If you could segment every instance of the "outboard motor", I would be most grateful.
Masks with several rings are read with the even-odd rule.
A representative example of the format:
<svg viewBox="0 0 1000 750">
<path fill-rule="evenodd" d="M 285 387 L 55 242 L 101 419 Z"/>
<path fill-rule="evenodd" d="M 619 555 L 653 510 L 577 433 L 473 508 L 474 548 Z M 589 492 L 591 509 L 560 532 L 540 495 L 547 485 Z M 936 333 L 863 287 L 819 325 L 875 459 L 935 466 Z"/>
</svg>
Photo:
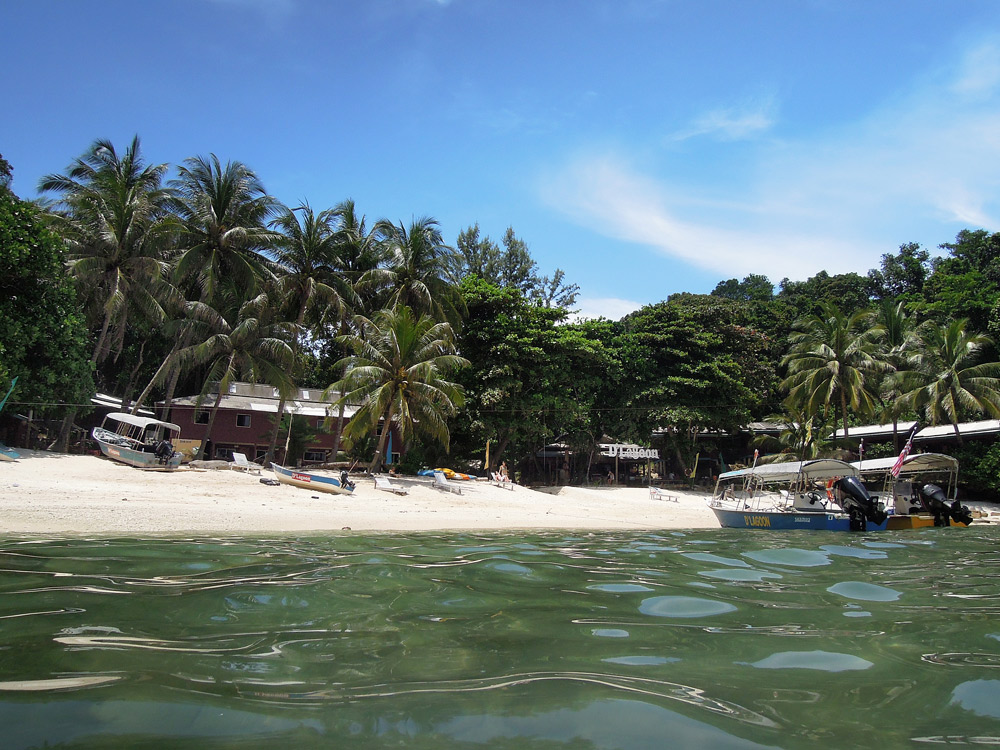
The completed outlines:
<svg viewBox="0 0 1000 750">
<path fill-rule="evenodd" d="M 162 440 L 157 445 L 155 449 L 155 454 L 161 464 L 167 464 L 172 457 L 174 452 L 172 443 L 168 440 Z"/>
<path fill-rule="evenodd" d="M 945 492 L 938 486 L 934 484 L 925 484 L 921 490 L 921 499 L 924 506 L 934 517 L 934 526 L 950 526 L 950 520 L 967 525 L 972 523 L 973 518 L 968 507 L 960 504 L 957 499 L 949 505 Z"/>
<path fill-rule="evenodd" d="M 345 469 L 341 471 L 340 478 L 341 486 L 347 489 L 353 490 L 355 485 L 349 480 L 349 472 Z"/>
<path fill-rule="evenodd" d="M 839 503 L 848 514 L 850 518 L 850 530 L 855 531 L 865 531 L 867 527 L 867 522 L 870 521 L 874 524 L 882 524 L 888 517 L 881 505 L 877 504 L 857 477 L 849 476 L 837 480 L 833 486 L 838 491 Z"/>
</svg>

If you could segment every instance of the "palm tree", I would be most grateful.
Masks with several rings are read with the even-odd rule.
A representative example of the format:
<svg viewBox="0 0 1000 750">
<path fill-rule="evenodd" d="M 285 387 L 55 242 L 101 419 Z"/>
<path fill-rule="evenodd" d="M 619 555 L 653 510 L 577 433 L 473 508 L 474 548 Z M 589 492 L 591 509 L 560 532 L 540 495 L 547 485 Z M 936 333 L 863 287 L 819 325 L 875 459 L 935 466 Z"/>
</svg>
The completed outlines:
<svg viewBox="0 0 1000 750">
<path fill-rule="evenodd" d="M 807 413 L 823 412 L 826 417 L 832 406 L 836 414 L 838 406 L 844 429 L 844 437 L 848 437 L 848 408 L 861 413 L 874 411 L 876 399 L 872 391 L 873 377 L 891 369 L 891 365 L 875 357 L 874 348 L 883 330 L 879 324 L 873 325 L 871 311 L 859 311 L 848 317 L 829 302 L 822 304 L 820 313 L 803 318 L 794 325 L 795 330 L 790 337 L 791 347 L 784 360 L 789 374 L 781 386 L 789 390 L 788 403 L 801 408 Z M 836 435 L 836 419 L 833 430 Z"/>
<path fill-rule="evenodd" d="M 894 452 L 898 452 L 898 421 L 905 408 L 905 401 L 900 398 L 900 379 L 906 366 L 907 355 L 919 342 L 916 333 L 916 326 L 913 318 L 906 314 L 905 302 L 896 302 L 891 299 L 883 299 L 877 310 L 878 320 L 883 329 L 881 342 L 889 348 L 884 354 L 884 359 L 892 365 L 892 370 L 886 373 L 881 383 L 880 392 L 882 399 L 882 412 L 891 419 L 893 426 L 893 440 Z"/>
<path fill-rule="evenodd" d="M 388 292 L 386 307 L 405 305 L 420 313 L 427 313 L 442 321 L 454 315 L 457 300 L 455 270 L 459 266 L 456 251 L 445 244 L 437 221 L 428 217 L 423 217 L 412 222 L 408 230 L 401 224 L 395 225 L 386 220 L 378 222 L 375 229 L 384 248 L 386 265 L 367 272 L 361 281 L 364 286 Z"/>
<path fill-rule="evenodd" d="M 906 390 L 902 398 L 933 425 L 947 423 L 953 426 L 958 444 L 963 444 L 957 423 L 968 413 L 987 413 L 994 417 L 1000 417 L 1000 362 L 975 363 L 992 343 L 990 337 L 966 331 L 968 320 L 962 319 L 943 325 L 932 322 L 925 323 L 918 331 L 921 345 L 910 353 L 907 359 L 908 369 L 903 383 Z"/>
<path fill-rule="evenodd" d="M 68 265 L 89 318 L 100 330 L 91 360 L 95 365 L 120 349 L 131 314 L 136 312 L 157 324 L 165 318 L 162 303 L 172 290 L 162 279 L 168 267 L 167 260 L 175 226 L 165 208 L 170 194 L 161 184 L 168 165 L 146 165 L 141 157 L 139 140 L 137 136 L 120 156 L 110 141 L 96 140 L 86 153 L 74 161 L 65 175 L 47 175 L 39 181 L 39 191 L 59 194 L 54 220 L 68 243 Z"/>
<path fill-rule="evenodd" d="M 843 458 L 848 452 L 839 446 L 835 436 L 831 434 L 828 424 L 816 414 L 809 414 L 786 405 L 787 412 L 766 417 L 767 421 L 781 424 L 782 430 L 778 436 L 760 435 L 751 439 L 751 445 L 760 448 L 769 454 L 760 458 L 760 463 L 772 463 L 788 461 L 801 461 L 824 457 Z"/>
<path fill-rule="evenodd" d="M 261 253 L 269 249 L 278 238 L 276 233 L 267 228 L 267 222 L 277 209 L 277 202 L 268 195 L 254 172 L 241 162 L 229 162 L 223 167 L 216 155 L 188 158 L 179 169 L 179 176 L 172 184 L 178 193 L 173 207 L 184 224 L 181 239 L 183 253 L 178 261 L 176 272 L 180 281 L 197 285 L 201 301 L 216 305 L 222 284 L 229 284 L 230 293 L 237 299 L 246 299 L 255 295 L 261 279 L 271 275 L 271 265 Z"/>
<path fill-rule="evenodd" d="M 324 395 L 341 392 L 340 403 L 361 403 L 345 430 L 345 437 L 352 439 L 365 437 L 382 424 L 382 431 L 369 471 L 374 473 L 381 464 L 391 426 L 395 422 L 404 445 L 409 444 L 412 435 L 419 433 L 440 441 L 449 450 L 449 433 L 445 419 L 465 402 L 461 387 L 443 378 L 449 371 L 468 365 L 468 361 L 454 353 L 453 333 L 449 323 L 437 322 L 425 314 L 418 318 L 406 305 L 378 312 L 373 319 L 359 317 L 354 321 L 358 332 L 340 338 L 355 352 L 340 363 L 347 367 L 344 378 L 328 387 Z"/>
<path fill-rule="evenodd" d="M 301 335 L 308 317 L 310 324 L 309 329 L 316 330 L 329 318 L 336 324 L 344 317 L 345 308 L 343 295 L 353 295 L 352 291 L 337 274 L 335 267 L 338 256 L 338 238 L 333 228 L 335 213 L 331 210 L 321 212 L 317 215 L 307 203 L 294 209 L 285 208 L 270 225 L 280 231 L 280 237 L 275 241 L 272 251 L 280 271 L 276 281 L 277 293 L 290 319 L 294 319 L 296 332 L 292 342 L 293 356 L 297 358 L 301 344 Z M 283 394 L 279 400 L 277 418 L 272 432 L 265 463 L 272 460 L 286 400 Z"/>
<path fill-rule="evenodd" d="M 344 314 L 338 323 L 338 333 L 342 336 L 349 334 L 355 316 L 370 317 L 377 308 L 375 291 L 361 282 L 365 275 L 378 267 L 385 254 L 384 247 L 380 244 L 378 235 L 374 230 L 368 231 L 365 217 L 358 214 L 354 201 L 348 198 L 333 209 L 336 222 L 336 270 L 346 287 Z M 339 452 L 346 405 L 342 391 L 339 395 L 338 415 L 335 423 L 332 454 L 335 459 Z"/>
<path fill-rule="evenodd" d="M 228 391 L 229 384 L 237 379 L 266 383 L 286 394 L 293 388 L 290 373 L 293 361 L 293 353 L 288 341 L 294 334 L 292 324 L 273 321 L 273 310 L 266 294 L 242 304 L 233 322 L 203 302 L 192 302 L 190 310 L 192 320 L 196 322 L 201 341 L 178 350 L 173 356 L 173 362 L 181 371 L 197 366 L 205 366 L 207 371 L 201 396 L 209 394 L 213 386 L 217 388 L 216 398 L 211 410 L 205 433 L 197 455 L 201 457 L 210 438 L 222 395 Z"/>
<path fill-rule="evenodd" d="M 165 279 L 175 226 L 165 208 L 170 192 L 161 186 L 168 165 L 146 165 L 141 156 L 137 135 L 121 155 L 110 141 L 98 140 L 62 174 L 47 175 L 40 180 L 39 191 L 58 194 L 53 221 L 68 244 L 68 267 L 91 326 L 100 329 L 90 361 L 96 366 L 115 352 L 115 359 L 120 353 L 129 324 L 138 318 L 158 327 L 165 320 L 164 303 L 177 295 L 175 290 Z M 72 406 L 67 413 L 56 444 L 63 450 L 67 449 L 76 409 Z"/>
</svg>

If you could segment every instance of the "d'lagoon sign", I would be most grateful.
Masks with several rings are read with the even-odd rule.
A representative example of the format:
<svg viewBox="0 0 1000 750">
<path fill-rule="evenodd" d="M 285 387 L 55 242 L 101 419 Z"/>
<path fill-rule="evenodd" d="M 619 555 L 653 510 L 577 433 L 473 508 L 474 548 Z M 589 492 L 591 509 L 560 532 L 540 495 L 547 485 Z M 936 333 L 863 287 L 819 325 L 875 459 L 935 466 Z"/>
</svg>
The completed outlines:
<svg viewBox="0 0 1000 750">
<path fill-rule="evenodd" d="M 658 449 L 644 448 L 633 445 L 619 444 L 603 445 L 602 455 L 610 457 L 626 458 L 631 459 L 659 459 L 659 454 Z"/>
</svg>

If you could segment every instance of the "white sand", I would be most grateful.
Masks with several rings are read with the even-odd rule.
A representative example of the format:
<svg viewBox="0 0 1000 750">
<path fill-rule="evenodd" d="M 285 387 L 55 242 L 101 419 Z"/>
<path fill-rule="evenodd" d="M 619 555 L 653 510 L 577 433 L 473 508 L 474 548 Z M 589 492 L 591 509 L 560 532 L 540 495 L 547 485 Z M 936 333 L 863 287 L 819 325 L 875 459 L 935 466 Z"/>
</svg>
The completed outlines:
<svg viewBox="0 0 1000 750">
<path fill-rule="evenodd" d="M 483 481 L 461 482 L 462 495 L 435 490 L 430 479 L 403 477 L 392 480 L 410 491 L 405 497 L 374 489 L 372 478 L 352 477 L 358 487 L 352 496 L 261 484 L 260 479 L 274 477 L 268 469 L 257 475 L 231 470 L 212 471 L 183 468 L 173 472 L 144 471 L 96 457 L 21 450 L 21 460 L 0 463 L 0 533 L 109 535 L 301 533 L 350 530 L 359 531 L 507 530 L 522 529 L 673 529 L 718 528 L 718 523 L 701 494 L 675 493 L 678 501 L 652 500 L 646 488 L 589 489 L 566 487 L 538 491 L 516 486 L 510 491 Z"/>
</svg>

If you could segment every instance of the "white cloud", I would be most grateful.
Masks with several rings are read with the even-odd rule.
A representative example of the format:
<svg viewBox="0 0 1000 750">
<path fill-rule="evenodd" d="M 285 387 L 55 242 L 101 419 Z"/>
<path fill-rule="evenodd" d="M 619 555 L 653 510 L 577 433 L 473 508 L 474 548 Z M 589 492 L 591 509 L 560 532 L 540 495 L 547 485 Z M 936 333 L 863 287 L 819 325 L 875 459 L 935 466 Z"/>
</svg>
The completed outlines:
<svg viewBox="0 0 1000 750">
<path fill-rule="evenodd" d="M 575 321 L 605 317 L 610 320 L 618 320 L 642 307 L 642 303 L 632 300 L 613 298 L 579 297 L 574 304 L 576 311 L 569 316 L 570 320 Z"/>
<path fill-rule="evenodd" d="M 706 112 L 695 119 L 690 127 L 673 135 L 671 140 L 685 140 L 692 137 L 705 135 L 724 140 L 742 140 L 754 137 L 771 129 L 775 122 L 776 99 L 772 96 L 765 96 L 738 106 L 719 108 Z"/>
<path fill-rule="evenodd" d="M 859 119 L 791 140 L 740 144 L 742 170 L 723 183 L 674 180 L 647 167 L 636 168 L 630 156 L 619 153 L 582 154 L 541 180 L 542 199 L 577 222 L 601 234 L 642 245 L 683 262 L 731 278 L 752 272 L 765 274 L 775 281 L 785 277 L 801 280 L 823 269 L 833 273 L 874 268 L 880 255 L 909 240 L 947 241 L 962 227 L 1000 229 L 1000 44 L 986 43 L 969 51 L 959 63 Z M 729 121 L 735 134 L 739 117 L 703 117 L 704 133 L 713 121 L 719 133 Z M 936 234 L 930 238 L 918 236 L 931 228 Z M 754 118 L 746 119 L 748 133 Z"/>
</svg>

